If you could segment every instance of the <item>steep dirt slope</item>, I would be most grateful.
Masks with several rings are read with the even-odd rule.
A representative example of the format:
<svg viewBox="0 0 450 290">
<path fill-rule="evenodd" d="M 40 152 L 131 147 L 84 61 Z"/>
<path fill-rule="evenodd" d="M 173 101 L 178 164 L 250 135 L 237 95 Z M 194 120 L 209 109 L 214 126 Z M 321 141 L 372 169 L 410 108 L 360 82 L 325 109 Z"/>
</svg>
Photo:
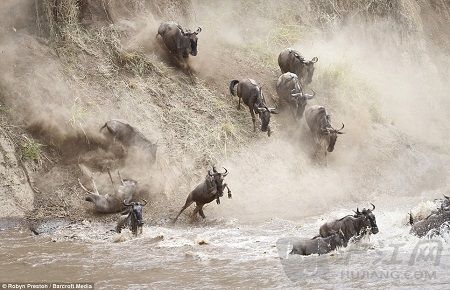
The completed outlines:
<svg viewBox="0 0 450 290">
<path fill-rule="evenodd" d="M 297 214 L 299 205 L 305 214 L 321 206 L 349 196 L 356 199 L 360 196 L 375 194 L 372 185 L 388 179 L 390 189 L 414 192 L 425 185 L 445 182 L 445 177 L 436 177 L 435 171 L 422 174 L 425 180 L 418 183 L 419 169 L 404 173 L 403 167 L 414 168 L 425 154 L 443 168 L 439 157 L 450 145 L 438 133 L 449 129 L 444 116 L 448 103 L 444 78 L 448 56 L 444 53 L 448 38 L 442 34 L 429 38 L 429 31 L 440 31 L 449 18 L 439 1 L 428 2 L 406 1 L 379 1 L 367 5 L 365 1 L 223 1 L 214 3 L 206 1 L 85 0 L 81 1 L 20 1 L 6 0 L 0 5 L 0 98 L 7 124 L 14 124 L 22 129 L 10 131 L 45 145 L 39 147 L 36 159 L 27 160 L 16 143 L 16 156 L 34 168 L 29 173 L 32 184 L 39 190 L 32 201 L 17 201 L 30 218 L 64 217 L 76 220 L 91 218 L 110 220 L 116 216 L 96 216 L 83 199 L 84 195 L 76 180 L 88 181 L 77 165 L 86 164 L 104 193 L 113 191 L 105 171 L 109 166 L 114 172 L 120 165 L 122 176 L 139 180 L 143 196 L 151 200 L 150 214 L 152 222 L 168 218 L 182 204 L 187 192 L 199 182 L 212 164 L 224 165 L 232 169 L 229 179 L 241 196 L 237 201 L 244 209 L 222 204 L 220 211 L 243 216 L 265 211 L 264 217 L 280 214 L 280 207 L 286 213 Z M 273 137 L 253 132 L 248 110 L 237 111 L 237 99 L 229 96 L 228 81 L 251 76 L 261 84 L 271 106 L 278 103 L 274 88 L 279 72 L 276 61 L 279 50 L 289 46 L 300 49 L 307 58 L 319 56 L 313 85 L 319 95 L 310 104 L 327 105 L 337 123 L 344 122 L 351 133 L 340 139 L 337 151 L 331 155 L 329 169 L 317 168 L 310 159 L 311 144 L 302 122 L 287 129 L 282 116 L 272 117 Z M 187 74 L 171 59 L 155 36 L 159 22 L 172 19 L 191 29 L 202 25 L 203 30 L 199 37 L 199 55 L 189 61 L 194 75 Z M 126 120 L 159 145 L 157 163 L 152 167 L 142 161 L 145 152 L 126 157 L 120 149 L 111 150 L 99 129 L 111 117 Z M 11 182 L 27 187 L 18 161 L 4 164 L 6 172 L 11 165 Z M 319 202 L 315 197 L 317 190 L 324 191 Z M 2 145 L 3 151 L 11 151 L 11 145 Z M 14 204 L 11 193 L 7 193 L 9 203 Z M 302 195 L 290 192 L 302 188 Z M 435 20 L 427 27 L 428 16 Z M 409 187 L 398 181 L 404 177 Z M 387 171 L 390 178 L 381 177 Z M 398 177 L 399 172 L 410 175 Z"/>
</svg>

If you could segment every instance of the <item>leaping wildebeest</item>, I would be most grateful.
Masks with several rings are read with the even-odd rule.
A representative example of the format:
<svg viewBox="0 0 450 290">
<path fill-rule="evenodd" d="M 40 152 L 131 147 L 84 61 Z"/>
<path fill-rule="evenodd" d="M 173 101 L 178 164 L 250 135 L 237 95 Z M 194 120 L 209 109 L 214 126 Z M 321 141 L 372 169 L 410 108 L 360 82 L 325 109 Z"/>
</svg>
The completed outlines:
<svg viewBox="0 0 450 290">
<path fill-rule="evenodd" d="M 149 153 L 150 164 L 153 164 L 156 160 L 156 155 L 158 146 L 157 143 L 154 143 L 149 140 L 138 130 L 129 124 L 124 121 L 113 119 L 108 121 L 99 129 L 101 133 L 105 128 L 113 138 L 114 141 L 117 140 L 121 142 L 124 146 L 128 147 L 135 146 L 144 150 L 144 151 Z"/>
<path fill-rule="evenodd" d="M 306 122 L 313 136 L 314 140 L 316 144 L 315 153 L 315 157 L 326 162 L 326 156 L 327 152 L 333 152 L 336 142 L 338 134 L 343 134 L 345 133 L 340 131 L 344 128 L 344 123 L 339 130 L 333 128 L 331 124 L 331 117 L 323 106 L 314 105 L 305 110 L 305 114 Z"/>
<path fill-rule="evenodd" d="M 188 196 L 184 205 L 176 217 L 175 216 L 174 222 L 176 221 L 183 211 L 187 208 L 194 202 L 197 204 L 192 215 L 192 219 L 195 219 L 197 213 L 199 213 L 202 218 L 206 218 L 206 217 L 203 211 L 203 206 L 206 204 L 211 202 L 216 199 L 217 204 L 220 204 L 220 197 L 223 196 L 223 191 L 226 187 L 228 190 L 228 198 L 232 198 L 231 192 L 227 184 L 223 182 L 228 173 L 225 167 L 225 173 L 216 172 L 218 171 L 213 167 L 213 171 L 209 170 L 204 182 L 200 183 Z"/>
<path fill-rule="evenodd" d="M 190 57 L 188 55 L 196 56 L 198 52 L 197 49 L 198 38 L 197 36 L 202 30 L 199 26 L 196 31 L 192 32 L 189 30 L 185 30 L 178 24 L 174 22 L 165 22 L 160 24 L 157 35 L 156 36 L 160 35 L 165 45 L 169 51 L 179 57 L 186 58 Z"/>
<path fill-rule="evenodd" d="M 147 202 L 144 198 L 143 203 L 139 202 L 135 202 L 127 203 L 125 199 L 123 202 L 123 205 L 129 208 L 119 217 L 116 230 L 119 234 L 123 228 L 128 227 L 132 231 L 133 235 L 137 236 L 137 235 L 142 233 L 142 228 L 144 223 L 143 218 L 142 212 L 143 208 L 147 203 Z"/>
<path fill-rule="evenodd" d="M 330 235 L 326 237 L 316 237 L 312 239 L 308 240 L 304 240 L 293 243 L 293 248 L 290 254 L 309 255 L 314 254 L 318 254 L 320 255 L 328 253 L 340 247 L 346 246 L 345 237 L 342 231 L 334 232 Z"/>
<path fill-rule="evenodd" d="M 354 215 L 349 215 L 337 220 L 330 222 L 325 223 L 320 227 L 319 236 L 323 238 L 327 237 L 337 232 L 342 231 L 344 235 L 345 243 L 345 247 L 348 241 L 353 237 L 358 237 L 369 232 L 368 231 L 369 229 L 372 234 L 377 234 L 379 231 L 376 221 L 375 215 L 372 213 L 375 207 L 372 203 L 373 209 L 364 209 L 361 211 L 357 210 Z"/>
<path fill-rule="evenodd" d="M 278 63 L 282 73 L 291 72 L 297 75 L 299 79 L 301 84 L 306 85 L 311 84 L 314 71 L 314 65 L 318 60 L 317 56 L 313 58 L 309 61 L 306 61 L 302 55 L 297 51 L 290 48 L 286 48 L 280 52 L 278 59 Z"/>
<path fill-rule="evenodd" d="M 101 213 L 116 213 L 122 211 L 125 207 L 123 201 L 127 202 L 127 203 L 131 201 L 136 193 L 137 185 L 137 181 L 129 179 L 123 179 L 119 176 L 121 183 L 117 191 L 113 183 L 114 190 L 114 194 L 109 194 L 101 195 L 98 190 L 93 177 L 91 179 L 93 186 L 94 191 L 88 190 L 81 182 L 79 178 L 78 181 L 83 190 L 89 194 L 85 198 L 85 200 L 94 203 L 94 211 Z M 111 180 L 112 183 L 112 177 Z"/>
<path fill-rule="evenodd" d="M 261 132 L 267 132 L 270 137 L 271 133 L 270 125 L 269 125 L 271 114 L 278 114 L 276 108 L 269 108 L 266 104 L 262 91 L 261 86 L 259 86 L 255 80 L 248 78 L 240 81 L 238 80 L 232 80 L 229 86 L 230 94 L 239 98 L 238 105 L 238 111 L 241 107 L 241 99 L 248 107 L 250 111 L 252 118 L 254 132 L 256 132 L 256 122 L 255 113 L 258 115 L 261 121 Z M 236 93 L 234 87 L 237 86 Z"/>
<path fill-rule="evenodd" d="M 315 93 L 313 90 L 313 94 L 304 93 L 301 85 L 296 74 L 288 72 L 281 75 L 278 80 L 276 86 L 276 90 L 280 100 L 280 104 L 287 105 L 289 108 L 295 120 L 296 119 L 301 119 L 303 116 L 308 99 L 309 100 L 315 97 Z"/>
</svg>

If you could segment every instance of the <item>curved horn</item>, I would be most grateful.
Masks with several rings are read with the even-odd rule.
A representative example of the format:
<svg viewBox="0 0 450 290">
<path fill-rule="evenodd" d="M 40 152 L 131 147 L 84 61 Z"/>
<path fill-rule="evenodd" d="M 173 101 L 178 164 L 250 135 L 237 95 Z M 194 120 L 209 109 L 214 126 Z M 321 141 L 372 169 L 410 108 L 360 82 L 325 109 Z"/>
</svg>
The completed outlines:
<svg viewBox="0 0 450 290">
<path fill-rule="evenodd" d="M 225 171 L 226 172 L 222 173 L 223 178 L 224 177 L 227 176 L 228 172 L 228 170 L 224 167 L 223 167 Z"/>
<path fill-rule="evenodd" d="M 127 204 L 125 199 L 124 198 L 123 203 L 125 206 L 132 206 L 133 204 L 133 202 L 132 202 L 129 204 Z"/>
<path fill-rule="evenodd" d="M 214 165 L 212 168 L 212 169 L 214 173 L 218 173 L 218 171 L 216 169 Z"/>
<path fill-rule="evenodd" d="M 199 26 L 196 31 L 193 33 L 197 34 L 201 32 L 202 30 L 201 26 L 200 28 Z"/>
<path fill-rule="evenodd" d="M 342 131 L 340 130 L 344 129 L 345 126 L 343 122 L 342 125 L 342 127 L 338 130 L 336 131 Z"/>
<path fill-rule="evenodd" d="M 185 36 L 185 33 L 181 25 L 177 24 L 177 28 L 179 29 L 183 36 L 184 34 Z"/>
<path fill-rule="evenodd" d="M 446 199 L 450 199 L 450 197 L 445 195 L 444 193 L 443 195 Z"/>
<path fill-rule="evenodd" d="M 311 91 L 312 89 L 312 94 L 307 94 L 305 93 L 302 95 L 308 99 L 310 99 L 314 98 L 315 94 L 316 96 L 316 93 L 312 88 Z"/>
<path fill-rule="evenodd" d="M 359 214 L 361 213 L 359 210 L 358 206 L 357 209 L 356 213 Z"/>
<path fill-rule="evenodd" d="M 318 59 L 317 57 L 312 57 L 314 58 L 310 61 L 313 63 L 315 63 L 319 60 Z"/>
<path fill-rule="evenodd" d="M 375 209 L 375 206 L 372 202 L 371 204 L 373 208 L 372 211 L 376 210 Z"/>
<path fill-rule="evenodd" d="M 143 203 L 138 203 L 142 206 L 144 206 L 148 203 L 147 202 L 144 198 L 143 201 L 145 203 L 141 204 Z"/>
</svg>

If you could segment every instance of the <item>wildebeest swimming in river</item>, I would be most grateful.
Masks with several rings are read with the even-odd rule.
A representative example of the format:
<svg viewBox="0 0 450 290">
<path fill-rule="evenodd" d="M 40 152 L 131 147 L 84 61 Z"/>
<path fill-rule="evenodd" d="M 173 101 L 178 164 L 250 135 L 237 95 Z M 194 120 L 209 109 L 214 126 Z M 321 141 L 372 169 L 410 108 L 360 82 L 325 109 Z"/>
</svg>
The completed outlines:
<svg viewBox="0 0 450 290">
<path fill-rule="evenodd" d="M 412 214 L 410 214 L 410 220 L 411 228 L 410 233 L 415 235 L 419 237 L 423 237 L 433 230 L 438 230 L 445 222 L 450 223 L 450 209 L 449 207 L 450 201 L 449 197 L 444 195 L 445 199 L 441 201 L 440 208 L 438 208 L 429 215 L 429 216 L 422 220 L 418 221 L 414 221 L 414 218 Z"/>
<path fill-rule="evenodd" d="M 197 49 L 198 39 L 197 35 L 202 31 L 200 27 L 194 32 L 189 31 L 184 29 L 178 24 L 174 22 L 165 22 L 160 24 L 158 31 L 157 36 L 160 35 L 165 45 L 170 52 L 180 58 L 188 58 L 189 55 L 196 56 L 198 52 Z"/>
<path fill-rule="evenodd" d="M 174 223 L 183 211 L 187 208 L 194 202 L 197 204 L 192 215 L 193 220 L 198 212 L 202 218 L 206 218 L 206 217 L 203 211 L 203 206 L 208 203 L 212 202 L 215 199 L 218 205 L 220 202 L 220 197 L 223 196 L 223 191 L 226 187 L 228 190 L 228 198 L 231 198 L 231 192 L 227 184 L 223 182 L 228 173 L 226 168 L 224 173 L 220 173 L 213 167 L 212 171 L 209 170 L 204 182 L 200 183 L 188 196 L 184 205 L 174 220 Z"/>
<path fill-rule="evenodd" d="M 149 140 L 138 130 L 129 124 L 124 121 L 113 119 L 106 122 L 100 129 L 101 133 L 105 129 L 112 136 L 114 141 L 120 141 L 124 146 L 129 147 L 134 146 L 141 149 L 148 154 L 149 159 L 149 163 L 152 164 L 156 161 L 156 156 L 158 145 L 154 143 Z"/>
<path fill-rule="evenodd" d="M 297 75 L 302 85 L 307 85 L 312 82 L 312 79 L 314 71 L 314 65 L 318 60 L 317 56 L 309 61 L 307 61 L 303 58 L 299 52 L 290 48 L 285 48 L 287 49 L 282 50 L 278 58 L 278 63 L 283 74 L 284 73 L 289 72 L 293 73 Z"/>
<path fill-rule="evenodd" d="M 116 230 L 119 234 L 123 228 L 128 227 L 132 231 L 133 235 L 137 236 L 137 235 L 142 233 L 142 227 L 144 223 L 143 221 L 142 208 L 148 203 L 144 198 L 143 203 L 139 202 L 135 202 L 127 203 L 125 199 L 123 202 L 123 206 L 130 207 L 120 216 L 116 227 Z"/>
<path fill-rule="evenodd" d="M 336 249 L 336 248 L 346 246 L 345 236 L 342 231 L 337 232 L 332 232 L 329 236 L 325 237 L 316 237 L 312 239 L 295 242 L 293 245 L 293 248 L 290 254 L 308 255 L 315 254 L 319 254 L 319 255 L 328 253 Z"/>
<path fill-rule="evenodd" d="M 325 223 L 320 227 L 320 231 L 319 236 L 326 237 L 331 235 L 336 232 L 341 231 L 343 232 L 345 240 L 345 247 L 349 240 L 353 237 L 357 237 L 367 233 L 370 228 L 370 233 L 376 234 L 379 232 L 375 216 L 373 213 L 375 207 L 372 203 L 373 209 L 364 209 L 361 211 L 357 210 L 353 216 L 352 215 L 346 216 L 340 219 Z"/>
<path fill-rule="evenodd" d="M 262 91 L 261 87 L 257 84 L 255 80 L 249 78 L 240 81 L 238 80 L 231 80 L 229 87 L 230 94 L 234 96 L 237 94 L 239 99 L 238 106 L 239 110 L 241 106 L 241 99 L 243 100 L 244 104 L 248 106 L 252 117 L 254 132 L 256 132 L 256 123 L 255 112 L 260 117 L 261 123 L 261 132 L 267 132 L 269 137 L 271 133 L 270 125 L 269 125 L 271 114 L 276 114 L 278 113 L 276 109 L 267 107 Z M 237 84 L 237 91 L 235 94 L 234 88 Z"/>
<path fill-rule="evenodd" d="M 305 110 L 307 104 L 307 100 L 314 98 L 315 94 L 314 90 L 312 94 L 304 93 L 302 87 L 299 82 L 297 75 L 290 72 L 288 72 L 281 75 L 278 80 L 276 86 L 276 90 L 280 100 L 280 104 L 286 104 L 289 108 L 295 120 L 296 119 L 301 119 Z"/>
<path fill-rule="evenodd" d="M 341 131 L 344 127 L 344 123 L 339 130 L 333 128 L 331 124 L 331 117 L 323 106 L 314 105 L 306 109 L 305 116 L 306 122 L 311 132 L 313 137 L 316 144 L 315 153 L 315 157 L 320 161 L 324 161 L 326 165 L 326 157 L 327 151 L 331 153 L 334 149 L 338 134 L 345 134 Z"/>
<path fill-rule="evenodd" d="M 122 211 L 125 207 L 123 201 L 127 202 L 127 203 L 131 201 L 136 193 L 137 185 L 137 181 L 129 179 L 122 179 L 119 174 L 120 181 L 121 183 L 117 191 L 113 183 L 114 190 L 114 194 L 109 194 L 101 195 L 98 190 L 93 177 L 91 179 L 93 185 L 94 191 L 88 190 L 81 182 L 79 178 L 78 181 L 83 190 L 87 192 L 88 194 L 85 199 L 85 200 L 93 203 L 95 211 L 101 213 L 116 213 Z M 113 182 L 111 177 L 112 184 Z"/>
</svg>

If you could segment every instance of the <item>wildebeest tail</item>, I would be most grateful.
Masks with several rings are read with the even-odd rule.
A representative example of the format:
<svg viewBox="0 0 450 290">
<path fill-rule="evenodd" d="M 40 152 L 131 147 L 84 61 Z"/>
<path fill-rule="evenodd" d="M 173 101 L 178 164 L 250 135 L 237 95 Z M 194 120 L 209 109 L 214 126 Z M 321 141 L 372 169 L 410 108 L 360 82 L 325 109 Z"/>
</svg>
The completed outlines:
<svg viewBox="0 0 450 290">
<path fill-rule="evenodd" d="M 239 82 L 239 80 L 232 80 L 230 83 L 229 87 L 230 93 L 231 95 L 236 96 L 234 89 L 234 88 Z"/>
</svg>

